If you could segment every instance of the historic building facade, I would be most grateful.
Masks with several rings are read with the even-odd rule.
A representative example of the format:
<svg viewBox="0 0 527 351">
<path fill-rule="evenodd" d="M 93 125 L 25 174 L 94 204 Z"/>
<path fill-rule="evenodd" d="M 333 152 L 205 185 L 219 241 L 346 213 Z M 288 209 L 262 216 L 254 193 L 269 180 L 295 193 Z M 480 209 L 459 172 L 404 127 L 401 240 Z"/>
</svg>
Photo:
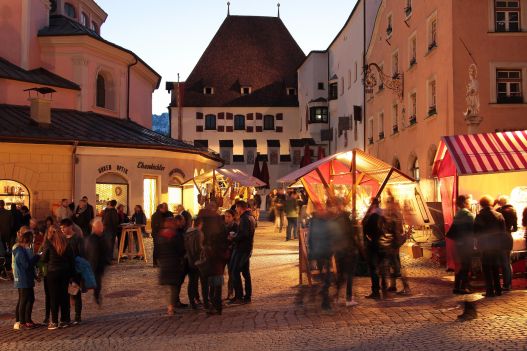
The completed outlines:
<svg viewBox="0 0 527 351">
<path fill-rule="evenodd" d="M 326 144 L 329 154 L 357 147 L 363 149 L 365 144 L 364 133 L 364 90 L 362 82 L 362 75 L 365 47 L 371 38 L 371 34 L 380 0 L 374 1 L 358 1 L 352 11 L 345 24 L 326 50 L 311 52 L 298 70 L 299 84 L 299 101 L 301 118 L 305 121 L 302 130 L 304 136 L 313 138 L 317 143 Z"/>
<path fill-rule="evenodd" d="M 425 197 L 430 201 L 438 199 L 437 185 L 432 178 L 432 165 L 440 137 L 446 135 L 521 129 L 527 129 L 527 121 L 523 118 L 527 110 L 523 93 L 527 87 L 525 79 L 527 72 L 527 1 L 522 0 L 510 1 L 453 1 L 383 0 L 376 18 L 372 39 L 367 50 L 367 63 L 370 68 L 366 99 L 366 150 L 420 180 Z M 476 114 L 469 113 L 470 121 L 465 117 L 468 108 L 477 106 Z"/>
<path fill-rule="evenodd" d="M 99 32 L 108 15 L 92 0 L 73 0 L 35 1 L 24 0 L 20 1 L 3 1 L 0 5 L 0 166 L 0 198 L 10 204 L 29 206 L 33 216 L 40 219 L 50 214 L 63 198 L 75 201 L 86 195 L 97 210 L 101 210 L 109 199 L 116 199 L 128 209 L 141 204 L 149 215 L 160 201 L 167 201 L 174 205 L 185 201 L 181 184 L 196 174 L 222 165 L 219 157 L 182 142 L 159 135 L 151 130 L 152 93 L 159 85 L 161 77 L 136 54 L 104 39 Z M 188 197 L 186 206 L 193 208 L 194 198 Z"/>
<path fill-rule="evenodd" d="M 296 69 L 306 57 L 279 17 L 240 16 L 228 15 L 185 82 L 167 82 L 167 89 L 173 93 L 170 109 L 172 137 L 193 142 L 197 146 L 201 146 L 218 152 L 225 161 L 226 167 L 236 167 L 252 175 L 255 160 L 268 162 L 271 187 L 277 186 L 275 180 L 299 166 L 304 146 L 314 144 L 313 140 L 302 140 L 300 134 L 303 119 L 299 118 Z"/>
</svg>

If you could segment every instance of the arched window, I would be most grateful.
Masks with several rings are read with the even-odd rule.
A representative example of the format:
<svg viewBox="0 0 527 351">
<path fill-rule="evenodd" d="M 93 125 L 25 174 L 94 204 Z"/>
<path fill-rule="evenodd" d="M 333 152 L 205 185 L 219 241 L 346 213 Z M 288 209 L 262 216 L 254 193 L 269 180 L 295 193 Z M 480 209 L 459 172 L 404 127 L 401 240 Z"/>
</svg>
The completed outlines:
<svg viewBox="0 0 527 351">
<path fill-rule="evenodd" d="M 96 22 L 92 21 L 91 24 L 91 30 L 97 33 L 98 35 L 99 33 L 99 28 Z"/>
<path fill-rule="evenodd" d="M 28 188 L 23 184 L 13 180 L 7 179 L 0 179 L 0 200 L 4 200 L 7 209 L 13 204 L 15 204 L 20 207 L 22 206 L 26 206 L 30 209 L 30 194 Z"/>
<path fill-rule="evenodd" d="M 392 164 L 393 167 L 399 170 L 401 169 L 401 167 L 399 159 L 396 157 L 395 157 Z"/>
<path fill-rule="evenodd" d="M 96 89 L 96 106 L 99 107 L 106 108 L 106 82 L 104 77 L 100 74 L 97 76 Z"/>
<path fill-rule="evenodd" d="M 420 170 L 418 158 L 416 157 L 413 162 L 412 164 L 411 171 L 412 177 L 417 181 L 421 180 L 420 179 Z"/>
<path fill-rule="evenodd" d="M 88 15 L 84 12 L 82 12 L 81 15 L 81 24 L 85 26 L 86 27 L 90 26 L 89 25 L 89 19 Z"/>
<path fill-rule="evenodd" d="M 205 130 L 216 130 L 216 115 L 212 114 L 209 114 L 205 116 Z"/>
<path fill-rule="evenodd" d="M 265 115 L 263 120 L 263 124 L 264 130 L 273 130 L 275 129 L 274 122 L 274 116 L 272 115 Z"/>
<path fill-rule="evenodd" d="M 234 129 L 237 130 L 245 130 L 245 116 L 243 115 L 235 115 L 234 118 Z"/>
<path fill-rule="evenodd" d="M 435 156 L 437 152 L 437 146 L 434 144 L 432 144 L 429 149 L 428 152 L 427 176 L 431 178 L 434 164 Z"/>
<path fill-rule="evenodd" d="M 65 3 L 64 6 L 64 11 L 67 16 L 72 18 L 76 18 L 76 11 L 75 7 L 71 4 L 69 3 Z"/>
</svg>

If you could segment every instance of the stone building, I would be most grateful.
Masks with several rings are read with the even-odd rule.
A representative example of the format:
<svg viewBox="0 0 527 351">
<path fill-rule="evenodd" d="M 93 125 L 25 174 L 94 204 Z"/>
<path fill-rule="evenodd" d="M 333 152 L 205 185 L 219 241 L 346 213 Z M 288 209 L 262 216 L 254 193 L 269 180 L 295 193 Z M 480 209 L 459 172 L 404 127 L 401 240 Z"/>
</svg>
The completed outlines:
<svg viewBox="0 0 527 351">
<path fill-rule="evenodd" d="M 313 139 L 302 140 L 300 134 L 303 118 L 299 118 L 296 69 L 306 57 L 279 17 L 240 16 L 228 15 L 185 82 L 167 82 L 167 89 L 173 94 L 170 109 L 172 137 L 190 141 L 195 145 L 211 149 L 220 154 L 227 167 L 235 167 L 251 174 L 256 160 L 268 162 L 271 188 L 276 186 L 275 180 L 299 166 L 304 146 L 314 144 Z"/>
</svg>

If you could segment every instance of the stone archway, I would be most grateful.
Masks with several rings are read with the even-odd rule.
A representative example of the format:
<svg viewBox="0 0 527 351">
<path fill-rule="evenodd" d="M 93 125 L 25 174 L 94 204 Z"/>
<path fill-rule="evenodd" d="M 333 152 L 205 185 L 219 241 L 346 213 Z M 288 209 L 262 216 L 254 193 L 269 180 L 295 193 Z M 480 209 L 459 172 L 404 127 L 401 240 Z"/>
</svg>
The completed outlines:
<svg viewBox="0 0 527 351">
<path fill-rule="evenodd" d="M 49 214 L 51 206 L 51 199 L 42 199 L 38 190 L 38 184 L 40 177 L 40 173 L 28 168 L 19 166 L 14 163 L 6 163 L 4 164 L 0 164 L 0 179 L 9 179 L 23 184 L 27 189 L 31 198 L 30 207 L 30 212 L 34 218 L 41 218 Z"/>
</svg>

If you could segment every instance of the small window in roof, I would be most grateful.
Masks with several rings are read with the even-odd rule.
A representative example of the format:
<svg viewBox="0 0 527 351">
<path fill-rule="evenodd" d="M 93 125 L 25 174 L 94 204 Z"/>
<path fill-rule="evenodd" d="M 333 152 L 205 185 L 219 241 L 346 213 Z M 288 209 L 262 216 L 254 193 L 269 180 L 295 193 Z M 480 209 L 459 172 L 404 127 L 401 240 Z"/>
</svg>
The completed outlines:
<svg viewBox="0 0 527 351">
<path fill-rule="evenodd" d="M 212 87 L 204 87 L 203 92 L 204 95 L 213 95 L 214 93 L 214 88 Z"/>
<path fill-rule="evenodd" d="M 252 90 L 251 87 L 247 86 L 242 86 L 241 89 L 241 94 L 243 95 L 247 95 L 251 94 Z"/>
<path fill-rule="evenodd" d="M 92 20 L 91 24 L 90 28 L 92 28 L 90 29 L 98 34 L 99 34 L 99 27 L 97 23 L 93 21 Z"/>
<path fill-rule="evenodd" d="M 81 15 L 81 24 L 87 27 L 88 27 L 89 23 L 89 19 L 88 15 L 84 12 L 82 12 Z"/>
<path fill-rule="evenodd" d="M 67 16 L 72 18 L 76 18 L 76 11 L 75 7 L 71 4 L 69 3 L 65 3 L 64 6 L 64 11 Z"/>
<path fill-rule="evenodd" d="M 288 87 L 287 90 L 287 95 L 290 96 L 295 96 L 296 94 L 296 89 L 291 87 Z"/>
</svg>

